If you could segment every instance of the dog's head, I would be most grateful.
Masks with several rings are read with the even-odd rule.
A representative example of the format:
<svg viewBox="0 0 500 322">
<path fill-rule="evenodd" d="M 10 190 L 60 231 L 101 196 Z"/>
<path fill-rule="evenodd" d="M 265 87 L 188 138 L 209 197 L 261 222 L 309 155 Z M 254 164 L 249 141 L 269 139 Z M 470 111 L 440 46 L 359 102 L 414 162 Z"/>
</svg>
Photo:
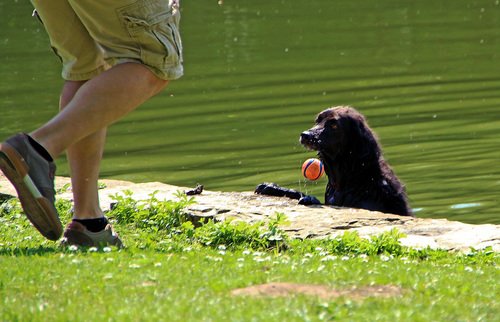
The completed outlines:
<svg viewBox="0 0 500 322">
<path fill-rule="evenodd" d="M 314 127 L 301 133 L 300 141 L 306 148 L 317 151 L 321 159 L 325 159 L 338 160 L 339 158 L 348 159 L 354 158 L 359 159 L 365 158 L 369 154 L 376 153 L 375 158 L 380 154 L 379 146 L 375 134 L 369 127 L 364 116 L 352 107 L 344 106 L 340 106 L 327 109 L 319 113 L 316 118 Z"/>
</svg>

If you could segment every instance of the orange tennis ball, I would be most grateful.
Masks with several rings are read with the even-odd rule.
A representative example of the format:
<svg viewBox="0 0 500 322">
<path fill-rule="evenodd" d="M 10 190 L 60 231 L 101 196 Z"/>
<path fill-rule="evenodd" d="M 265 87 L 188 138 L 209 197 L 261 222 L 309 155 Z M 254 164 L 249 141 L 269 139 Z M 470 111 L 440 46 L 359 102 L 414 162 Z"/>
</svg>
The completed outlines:
<svg viewBox="0 0 500 322">
<path fill-rule="evenodd" d="M 313 181 L 317 180 L 323 176 L 324 172 L 324 167 L 322 163 L 319 159 L 314 158 L 310 158 L 305 161 L 302 166 L 302 172 L 303 176 L 309 180 Z"/>
</svg>

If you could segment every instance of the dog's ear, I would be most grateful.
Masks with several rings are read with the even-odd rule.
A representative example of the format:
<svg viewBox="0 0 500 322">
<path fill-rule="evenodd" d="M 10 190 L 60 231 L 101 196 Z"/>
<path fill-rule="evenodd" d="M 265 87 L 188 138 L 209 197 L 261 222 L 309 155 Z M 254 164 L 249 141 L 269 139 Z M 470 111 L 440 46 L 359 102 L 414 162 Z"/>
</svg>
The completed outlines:
<svg viewBox="0 0 500 322">
<path fill-rule="evenodd" d="M 373 131 L 368 125 L 365 118 L 359 114 L 355 117 L 350 119 L 351 122 L 350 127 L 351 132 L 350 133 L 351 138 L 357 152 L 359 158 L 365 160 L 371 160 L 376 161 L 380 157 L 381 151 L 377 136 Z"/>
</svg>

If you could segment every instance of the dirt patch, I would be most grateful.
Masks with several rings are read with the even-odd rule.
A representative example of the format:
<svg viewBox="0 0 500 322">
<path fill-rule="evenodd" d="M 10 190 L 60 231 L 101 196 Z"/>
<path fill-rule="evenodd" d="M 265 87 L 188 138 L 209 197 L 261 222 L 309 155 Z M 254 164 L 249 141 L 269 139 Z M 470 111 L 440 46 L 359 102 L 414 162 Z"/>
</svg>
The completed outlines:
<svg viewBox="0 0 500 322">
<path fill-rule="evenodd" d="M 355 287 L 350 289 L 340 290 L 333 289 L 330 287 L 323 285 L 306 284 L 284 283 L 268 283 L 266 284 L 256 285 L 244 288 L 235 289 L 231 291 L 231 295 L 236 296 L 274 297 L 284 297 L 292 295 L 301 294 L 318 297 L 322 299 L 333 299 L 344 296 L 354 300 L 361 300 L 368 297 L 388 297 L 399 296 L 404 292 L 400 287 L 389 285 L 367 286 Z"/>
</svg>

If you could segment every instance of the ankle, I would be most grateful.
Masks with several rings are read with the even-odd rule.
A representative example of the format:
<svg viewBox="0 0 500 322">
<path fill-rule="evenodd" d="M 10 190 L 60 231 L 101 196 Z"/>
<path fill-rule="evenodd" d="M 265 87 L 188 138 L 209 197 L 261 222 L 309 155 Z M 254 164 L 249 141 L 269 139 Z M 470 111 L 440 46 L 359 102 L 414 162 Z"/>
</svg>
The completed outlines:
<svg viewBox="0 0 500 322">
<path fill-rule="evenodd" d="M 103 230 L 108 225 L 108 221 L 106 217 L 99 217 L 101 218 L 84 219 L 80 219 L 74 218 L 71 220 L 79 223 L 85 226 L 89 231 L 94 232 L 98 232 Z"/>
<path fill-rule="evenodd" d="M 49 162 L 53 162 L 54 161 L 52 157 L 48 151 L 39 143 L 29 135 L 28 134 L 26 135 L 30 144 L 43 158 Z"/>
</svg>

